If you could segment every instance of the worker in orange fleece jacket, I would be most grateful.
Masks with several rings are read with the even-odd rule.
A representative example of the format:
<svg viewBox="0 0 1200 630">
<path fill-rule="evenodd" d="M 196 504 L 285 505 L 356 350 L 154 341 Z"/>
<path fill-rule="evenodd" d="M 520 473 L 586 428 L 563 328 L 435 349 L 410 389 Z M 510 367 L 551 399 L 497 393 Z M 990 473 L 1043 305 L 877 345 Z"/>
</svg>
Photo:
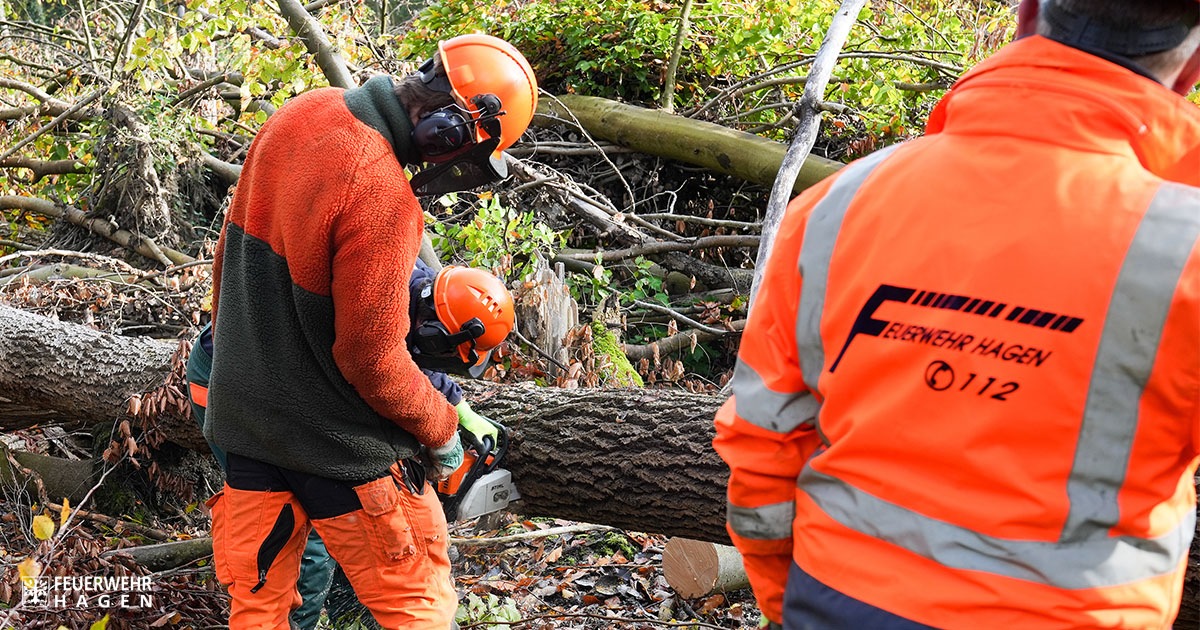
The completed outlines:
<svg viewBox="0 0 1200 630">
<path fill-rule="evenodd" d="M 441 478 L 462 461 L 457 412 L 419 370 L 405 344 L 410 326 L 408 281 L 422 238 L 423 215 L 415 194 L 437 194 L 485 185 L 506 175 L 502 151 L 516 142 L 529 124 L 536 104 L 536 82 L 527 61 L 507 42 L 485 35 L 466 35 L 439 42 L 439 52 L 415 73 L 398 80 L 380 75 L 353 89 L 323 88 L 296 97 L 268 119 L 251 146 L 221 235 L 214 264 L 213 355 L 205 435 L 227 453 L 227 483 L 211 501 L 215 572 L 232 594 L 230 628 L 287 629 L 289 611 L 300 604 L 295 585 L 310 523 L 347 574 L 358 596 L 384 628 L 444 629 L 452 626 L 457 599 L 450 577 L 445 519 L 418 453 L 428 452 L 429 477 Z M 479 342 L 500 335 L 503 305 L 483 304 L 488 321 L 458 320 L 456 327 L 418 331 L 420 346 L 454 349 L 470 365 L 487 359 Z M 428 163 L 409 183 L 404 168 Z"/>
</svg>

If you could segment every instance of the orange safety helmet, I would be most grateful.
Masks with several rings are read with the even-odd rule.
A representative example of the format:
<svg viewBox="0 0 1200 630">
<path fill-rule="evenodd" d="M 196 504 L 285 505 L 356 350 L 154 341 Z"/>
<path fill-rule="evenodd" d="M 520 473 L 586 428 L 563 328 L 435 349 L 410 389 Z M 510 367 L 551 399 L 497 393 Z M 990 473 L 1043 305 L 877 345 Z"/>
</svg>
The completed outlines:
<svg viewBox="0 0 1200 630">
<path fill-rule="evenodd" d="M 484 363 L 492 350 L 506 339 L 515 327 L 515 315 L 512 295 L 497 277 L 484 270 L 457 266 L 447 266 L 437 273 L 433 286 L 432 297 L 437 318 L 452 334 L 460 332 L 473 319 L 477 319 L 483 324 L 484 331 L 472 340 L 458 344 L 457 351 L 462 360 L 470 366 Z"/>
<path fill-rule="evenodd" d="M 499 146 L 495 149 L 497 153 L 514 145 L 531 122 L 537 103 L 537 83 L 533 70 L 523 55 L 509 43 L 493 36 L 482 34 L 467 34 L 439 42 L 438 47 L 442 63 L 450 83 L 452 93 L 458 105 L 471 112 L 472 117 L 478 119 L 481 113 L 480 108 L 474 104 L 477 97 L 490 94 L 498 98 L 504 114 L 497 119 L 500 123 Z M 484 129 L 485 125 L 478 125 L 476 142 L 481 142 L 493 136 Z"/>
</svg>

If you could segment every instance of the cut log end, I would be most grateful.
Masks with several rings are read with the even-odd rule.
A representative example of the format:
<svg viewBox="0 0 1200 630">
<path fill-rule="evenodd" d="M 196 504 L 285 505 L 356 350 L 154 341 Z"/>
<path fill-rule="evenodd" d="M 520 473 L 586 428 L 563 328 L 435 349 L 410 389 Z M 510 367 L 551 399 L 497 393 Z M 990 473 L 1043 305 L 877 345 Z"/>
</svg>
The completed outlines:
<svg viewBox="0 0 1200 630">
<path fill-rule="evenodd" d="M 740 555 L 735 548 L 708 542 L 676 537 L 669 540 L 664 548 L 663 559 L 663 570 L 665 578 L 678 595 L 687 599 L 703 597 L 716 593 L 747 588 L 749 584 Z"/>
</svg>

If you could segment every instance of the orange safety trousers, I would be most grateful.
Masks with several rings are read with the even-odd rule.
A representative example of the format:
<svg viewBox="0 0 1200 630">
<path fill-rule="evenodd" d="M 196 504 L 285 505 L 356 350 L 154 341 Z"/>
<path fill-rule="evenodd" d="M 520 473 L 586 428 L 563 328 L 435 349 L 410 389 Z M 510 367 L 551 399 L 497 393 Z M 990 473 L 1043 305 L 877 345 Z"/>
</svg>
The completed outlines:
<svg viewBox="0 0 1200 630">
<path fill-rule="evenodd" d="M 384 629 L 445 630 L 452 627 L 457 600 L 450 573 L 447 526 L 439 501 L 415 461 L 397 463 L 381 477 L 363 482 L 344 482 L 291 471 L 230 453 L 228 480 L 223 490 L 206 502 L 211 511 L 215 569 L 219 582 L 228 587 L 232 599 L 229 626 L 233 630 L 289 629 L 288 615 L 302 603 L 296 587 L 302 555 L 310 527 L 315 527 L 336 561 L 342 566 L 357 596 Z"/>
</svg>

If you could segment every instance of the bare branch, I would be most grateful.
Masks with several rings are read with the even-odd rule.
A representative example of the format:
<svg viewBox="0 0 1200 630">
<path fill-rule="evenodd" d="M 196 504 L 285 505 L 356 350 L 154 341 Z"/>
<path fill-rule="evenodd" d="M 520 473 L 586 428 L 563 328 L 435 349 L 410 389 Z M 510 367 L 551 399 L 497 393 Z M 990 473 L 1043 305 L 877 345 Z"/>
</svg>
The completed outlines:
<svg viewBox="0 0 1200 630">
<path fill-rule="evenodd" d="M 668 307 L 640 300 L 633 300 L 634 304 L 643 308 L 665 315 L 670 318 L 699 330 L 705 332 L 715 335 L 724 335 L 727 331 L 708 326 L 688 317 L 676 310 Z"/>
<path fill-rule="evenodd" d="M 77 160 L 70 159 L 47 161 L 21 157 L 10 157 L 0 161 L 0 168 L 21 168 L 30 170 L 33 174 L 33 181 L 36 182 L 48 175 L 75 174 L 90 172 L 90 168 Z"/>
<path fill-rule="evenodd" d="M 763 224 L 756 222 L 745 222 L 741 221 L 713 219 L 688 215 L 682 215 L 670 213 L 652 213 L 639 215 L 644 219 L 651 220 L 669 220 L 708 226 L 713 227 L 721 227 L 735 229 L 760 230 Z"/>
<path fill-rule="evenodd" d="M 34 85 L 21 81 L 15 79 L 0 77 L 0 88 L 14 89 L 25 93 L 33 97 L 40 102 L 45 103 L 56 103 L 61 104 L 66 108 L 66 103 L 52 96 Z"/>
<path fill-rule="evenodd" d="M 225 162 L 209 154 L 205 153 L 202 158 L 204 165 L 212 171 L 227 184 L 231 185 L 235 184 L 240 177 L 242 166 Z"/>
<path fill-rule="evenodd" d="M 610 215 L 611 210 L 603 207 L 583 194 L 564 185 L 548 185 L 560 183 L 562 177 L 547 177 L 538 172 L 531 164 L 508 155 L 506 162 L 511 172 L 519 179 L 526 182 L 535 182 L 548 186 L 552 194 L 558 201 L 590 223 L 605 231 L 612 231 L 622 240 L 626 242 L 640 243 L 652 240 L 649 236 L 629 225 L 614 220 Z"/>
<path fill-rule="evenodd" d="M 593 254 L 567 254 L 563 256 L 579 260 L 609 262 L 644 256 L 671 252 L 688 251 L 718 247 L 754 247 L 760 245 L 760 237 L 755 235 L 715 235 L 684 242 L 649 242 L 641 245 L 619 250 L 598 251 Z"/>
<path fill-rule="evenodd" d="M 122 39 L 116 55 L 114 55 L 110 69 L 110 76 L 115 77 L 117 69 L 123 67 L 126 59 L 130 53 L 133 39 L 132 36 L 146 8 L 147 0 L 139 0 L 128 21 L 126 31 Z"/>
<path fill-rule="evenodd" d="M 684 42 L 688 35 L 690 28 L 690 14 L 692 6 L 692 0 L 683 0 L 680 18 L 680 23 L 677 29 L 673 48 L 668 63 L 660 105 L 662 109 L 669 113 L 674 113 L 674 89 L 679 62 Z"/>
<path fill-rule="evenodd" d="M 752 305 L 769 259 L 772 244 L 804 161 L 816 141 L 821 121 L 820 108 L 828 81 L 844 44 L 866 0 L 844 0 L 835 15 L 814 61 L 800 101 L 797 106 L 801 112 L 796 135 L 788 148 L 772 188 L 767 210 L 763 220 L 762 241 L 758 251 L 750 294 L 750 301 Z"/>
<path fill-rule="evenodd" d="M 317 63 L 331 86 L 346 88 L 353 88 L 356 84 L 339 52 L 328 39 L 321 24 L 296 0 L 278 0 L 280 12 L 287 20 L 291 28 L 304 43 L 309 53 L 315 56 Z"/>
<path fill-rule="evenodd" d="M 701 331 L 689 331 L 676 334 L 645 345 L 635 345 L 625 344 L 622 349 L 631 361 L 635 362 L 644 359 L 652 361 L 661 356 L 674 353 L 690 347 L 695 343 L 703 342 L 734 334 L 739 334 L 745 328 L 746 320 L 738 320 L 730 324 L 733 330 L 723 331 L 719 335 Z"/>
<path fill-rule="evenodd" d="M 168 248 L 161 248 L 147 237 L 118 227 L 102 219 L 88 217 L 84 212 L 69 206 L 59 206 L 49 201 L 32 197 L 11 195 L 0 196 L 0 209 L 14 209 L 32 212 L 55 218 L 64 219 L 73 224 L 82 227 L 168 267 L 173 265 L 193 262 L 195 259 L 188 255 Z"/>
</svg>

